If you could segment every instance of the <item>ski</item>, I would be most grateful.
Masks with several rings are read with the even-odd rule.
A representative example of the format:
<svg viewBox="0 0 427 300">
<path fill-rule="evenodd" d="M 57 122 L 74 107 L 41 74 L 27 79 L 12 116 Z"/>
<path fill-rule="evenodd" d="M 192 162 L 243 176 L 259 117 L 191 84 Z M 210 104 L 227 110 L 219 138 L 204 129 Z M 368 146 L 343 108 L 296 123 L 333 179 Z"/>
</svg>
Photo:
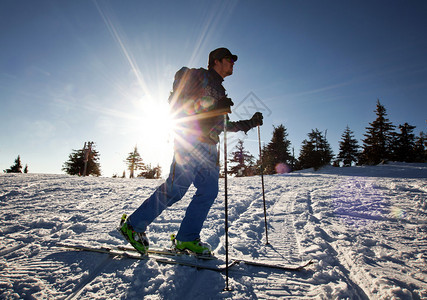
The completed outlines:
<svg viewBox="0 0 427 300">
<path fill-rule="evenodd" d="M 243 259 L 236 258 L 232 258 L 229 260 L 235 263 L 233 264 L 239 264 L 244 263 L 242 264 L 248 265 L 262 267 L 277 269 L 288 271 L 299 271 L 314 263 L 313 260 L 309 260 L 305 261 L 300 264 L 296 265 L 291 265 L 285 266 L 287 265 L 274 264 L 258 261 Z M 214 256 L 198 256 L 193 253 L 189 252 L 177 252 L 171 249 L 166 249 L 162 250 L 156 249 L 149 249 L 147 253 L 176 256 L 177 255 L 189 255 L 197 258 L 206 259 L 218 259 Z M 118 246 L 118 249 L 129 251 L 137 252 L 136 249 L 130 246 Z"/>
<path fill-rule="evenodd" d="M 136 251 L 133 247 L 127 246 L 87 246 L 79 244 L 61 243 L 57 243 L 57 246 L 69 249 L 102 253 L 106 253 L 118 257 L 122 257 L 136 259 L 147 259 L 154 258 L 157 262 L 167 264 L 176 264 L 193 267 L 199 269 L 206 269 L 219 272 L 225 271 L 226 267 L 216 266 L 212 266 L 202 263 L 198 260 L 191 260 L 194 258 L 202 260 L 212 260 L 220 262 L 221 260 L 214 256 L 198 256 L 194 254 L 186 252 L 178 252 L 171 249 L 158 249 L 154 248 L 148 250 L 146 255 L 143 255 Z M 251 260 L 235 258 L 231 258 L 228 267 L 229 268 L 235 265 L 244 264 L 250 266 L 254 266 L 287 271 L 300 271 L 315 262 L 309 260 L 297 265 L 288 265 L 274 264 Z"/>
<path fill-rule="evenodd" d="M 193 267 L 197 269 L 203 269 L 212 271 L 221 272 L 225 271 L 227 267 L 225 266 L 211 266 L 203 264 L 198 264 L 200 263 L 189 261 L 184 261 L 180 260 L 178 261 L 174 259 L 158 258 L 160 259 L 156 259 L 157 262 L 167 264 L 177 264 L 185 266 Z M 228 268 L 230 268 L 239 263 L 236 261 L 232 261 L 228 266 Z"/>
<path fill-rule="evenodd" d="M 96 252 L 117 254 L 119 255 L 123 252 L 131 253 L 140 255 L 141 256 L 145 256 L 141 254 L 135 249 L 131 246 L 126 246 L 122 245 L 116 246 L 86 246 L 82 244 L 78 243 L 74 244 L 66 243 L 57 243 L 57 246 L 68 248 L 73 248 L 77 250 L 84 250 Z M 213 255 L 198 255 L 194 253 L 187 251 L 181 251 L 173 249 L 148 248 L 147 252 L 148 255 L 177 256 L 188 256 L 200 259 L 207 260 L 215 260 L 218 258 Z M 91 249 L 85 249 L 89 247 Z"/>
<path fill-rule="evenodd" d="M 147 251 L 148 254 L 156 254 L 168 256 L 183 256 L 183 255 L 205 260 L 216 260 L 217 258 L 216 256 L 212 255 L 202 255 L 194 253 L 190 251 L 184 250 L 171 249 L 167 249 L 149 248 Z M 117 246 L 117 250 L 130 251 L 137 252 L 137 250 L 131 246 Z"/>
<path fill-rule="evenodd" d="M 143 255 L 135 251 L 130 251 L 122 250 L 118 248 L 114 247 L 99 246 L 99 247 L 81 245 L 77 244 L 59 243 L 57 243 L 56 246 L 69 249 L 92 252 L 103 253 L 109 254 L 113 256 L 118 256 L 139 259 L 145 259 L 149 257 L 145 255 Z"/>
<path fill-rule="evenodd" d="M 219 272 L 226 270 L 226 266 L 210 265 L 196 260 L 191 262 L 191 258 L 196 257 L 183 254 L 181 255 L 176 255 L 172 254 L 173 252 L 168 250 L 152 249 L 145 255 L 139 253 L 133 250 L 128 247 L 123 247 L 130 250 L 130 251 L 120 249 L 120 247 L 101 246 L 99 247 L 81 245 L 64 243 L 57 243 L 57 246 L 73 250 L 84 251 L 108 254 L 115 257 L 122 257 L 127 258 L 144 260 L 153 259 L 159 263 L 180 265 L 192 267 L 199 269 L 204 269 Z M 229 267 L 235 264 L 236 263 L 231 263 Z M 210 261 L 215 259 L 209 258 Z M 205 260 L 207 258 L 201 258 Z"/>
</svg>

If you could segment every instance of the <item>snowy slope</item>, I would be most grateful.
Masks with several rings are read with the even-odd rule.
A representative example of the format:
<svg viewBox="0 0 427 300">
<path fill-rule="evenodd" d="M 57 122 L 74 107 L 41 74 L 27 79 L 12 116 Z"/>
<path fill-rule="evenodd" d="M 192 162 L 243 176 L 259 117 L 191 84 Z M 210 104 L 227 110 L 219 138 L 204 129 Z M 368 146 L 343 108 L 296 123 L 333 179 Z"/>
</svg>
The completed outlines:
<svg viewBox="0 0 427 300">
<path fill-rule="evenodd" d="M 115 228 L 123 212 L 131 213 L 162 181 L 135 179 L 83 178 L 62 175 L 6 174 L 0 175 L 0 299 L 167 299 L 219 299 L 223 298 L 244 299 L 296 299 L 427 299 L 427 164 L 390 164 L 373 167 L 328 168 L 315 172 L 311 170 L 290 174 L 265 177 L 270 245 L 265 245 L 264 220 L 260 177 L 234 178 L 229 179 L 229 230 L 230 256 L 283 264 L 297 263 L 311 257 L 317 262 L 304 271 L 294 273 L 243 265 L 230 270 L 230 291 L 223 291 L 225 275 L 207 270 L 197 270 L 189 267 L 159 264 L 151 260 L 119 259 L 103 254 L 65 250 L 54 246 L 59 241 L 88 241 L 92 245 L 107 244 L 120 245 L 125 243 L 116 232 Z M 161 247 L 169 247 L 168 235 L 176 232 L 194 188 L 190 190 L 182 201 L 163 213 L 149 229 L 148 234 L 152 244 Z M 202 233 L 202 239 L 210 243 L 219 257 L 224 255 L 224 227 L 223 186 L 220 195 L 211 210 Z"/>
</svg>

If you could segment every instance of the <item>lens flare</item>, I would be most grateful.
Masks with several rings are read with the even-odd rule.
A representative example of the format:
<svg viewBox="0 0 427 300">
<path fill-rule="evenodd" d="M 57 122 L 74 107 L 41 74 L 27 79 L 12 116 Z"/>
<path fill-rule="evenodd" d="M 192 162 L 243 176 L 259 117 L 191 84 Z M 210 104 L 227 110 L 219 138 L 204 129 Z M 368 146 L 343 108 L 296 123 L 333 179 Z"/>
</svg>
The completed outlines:
<svg viewBox="0 0 427 300">
<path fill-rule="evenodd" d="M 394 206 L 392 208 L 391 206 L 390 212 L 393 217 L 397 219 L 401 219 L 405 218 L 406 214 L 406 212 L 402 209 L 398 207 Z"/>
<path fill-rule="evenodd" d="M 291 170 L 289 166 L 284 163 L 280 163 L 275 166 L 275 170 L 277 174 L 282 174 L 289 173 Z"/>
</svg>

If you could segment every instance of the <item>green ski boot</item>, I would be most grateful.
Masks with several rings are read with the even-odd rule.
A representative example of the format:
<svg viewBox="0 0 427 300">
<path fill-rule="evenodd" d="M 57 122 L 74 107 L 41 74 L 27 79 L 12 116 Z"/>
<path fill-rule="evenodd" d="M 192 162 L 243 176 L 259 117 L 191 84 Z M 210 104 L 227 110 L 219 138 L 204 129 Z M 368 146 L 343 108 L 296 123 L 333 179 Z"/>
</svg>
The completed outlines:
<svg viewBox="0 0 427 300">
<path fill-rule="evenodd" d="M 212 254 L 211 248 L 209 244 L 201 242 L 199 238 L 193 241 L 182 241 L 176 240 L 175 235 L 171 235 L 171 239 L 176 249 L 181 251 L 185 251 L 187 250 L 198 255 L 207 256 L 211 256 Z"/>
<path fill-rule="evenodd" d="M 131 225 L 126 222 L 127 218 L 127 214 L 123 214 L 120 224 L 119 229 L 120 232 L 131 245 L 140 253 L 144 255 L 146 254 L 149 247 L 149 243 L 148 238 L 147 238 L 145 233 L 135 232 L 132 227 Z"/>
</svg>

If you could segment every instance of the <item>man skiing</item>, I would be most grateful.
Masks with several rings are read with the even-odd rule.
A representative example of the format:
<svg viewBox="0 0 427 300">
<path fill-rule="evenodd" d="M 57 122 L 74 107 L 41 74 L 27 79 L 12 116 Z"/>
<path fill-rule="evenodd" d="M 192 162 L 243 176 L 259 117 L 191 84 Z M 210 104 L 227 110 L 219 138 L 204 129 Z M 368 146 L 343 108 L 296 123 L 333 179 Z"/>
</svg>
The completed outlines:
<svg viewBox="0 0 427 300">
<path fill-rule="evenodd" d="M 148 249 L 149 242 L 145 232 L 148 226 L 166 208 L 177 202 L 184 196 L 191 184 L 195 185 L 196 191 L 187 209 L 174 242 L 177 250 L 188 250 L 197 254 L 210 254 L 211 250 L 209 245 L 200 241 L 200 231 L 211 207 L 218 194 L 219 166 L 219 154 L 217 148 L 220 133 L 224 130 L 225 122 L 227 131 L 247 131 L 263 123 L 263 115 L 259 112 L 255 113 L 251 119 L 232 122 L 227 118 L 224 123 L 224 115 L 231 112 L 232 101 L 227 96 L 222 83 L 225 77 L 232 75 L 234 64 L 238 58 L 225 48 L 219 48 L 214 50 L 209 54 L 208 69 L 189 69 L 185 67 L 177 72 L 169 100 L 178 127 L 174 145 L 174 156 L 169 175 L 165 182 L 128 217 L 123 216 L 120 225 L 120 231 L 135 249 L 144 255 Z"/>
</svg>

